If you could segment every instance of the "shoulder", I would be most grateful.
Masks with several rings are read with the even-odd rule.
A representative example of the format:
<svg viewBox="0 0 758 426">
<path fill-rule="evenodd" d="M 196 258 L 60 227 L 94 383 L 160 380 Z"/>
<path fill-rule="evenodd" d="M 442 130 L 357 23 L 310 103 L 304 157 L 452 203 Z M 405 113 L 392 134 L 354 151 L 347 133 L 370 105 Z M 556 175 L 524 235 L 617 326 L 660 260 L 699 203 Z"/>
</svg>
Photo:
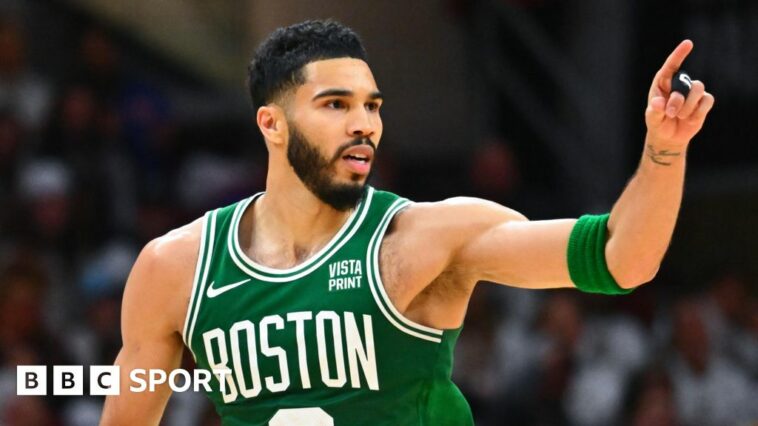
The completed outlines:
<svg viewBox="0 0 758 426">
<path fill-rule="evenodd" d="M 523 214 L 494 202 L 474 197 L 455 197 L 436 202 L 426 202 L 412 203 L 406 208 L 399 212 L 393 222 L 393 227 L 400 232 L 418 233 L 433 232 L 440 235 L 455 234 L 465 230 L 465 236 L 480 230 L 485 230 L 493 226 L 512 221 L 526 221 L 527 219 Z"/>
<path fill-rule="evenodd" d="M 133 267 L 126 285 L 123 304 L 125 319 L 131 318 L 148 322 L 156 320 L 173 331 L 180 331 L 191 290 L 195 267 L 197 261 L 204 219 L 200 218 L 188 224 L 173 230 L 151 241 L 145 245 Z"/>
<path fill-rule="evenodd" d="M 143 248 L 137 261 L 143 263 L 142 267 L 150 268 L 153 272 L 160 273 L 165 270 L 172 272 L 178 272 L 196 263 L 203 225 L 203 218 L 199 218 L 194 221 L 181 227 L 174 229 L 163 235 L 152 240 Z"/>
</svg>

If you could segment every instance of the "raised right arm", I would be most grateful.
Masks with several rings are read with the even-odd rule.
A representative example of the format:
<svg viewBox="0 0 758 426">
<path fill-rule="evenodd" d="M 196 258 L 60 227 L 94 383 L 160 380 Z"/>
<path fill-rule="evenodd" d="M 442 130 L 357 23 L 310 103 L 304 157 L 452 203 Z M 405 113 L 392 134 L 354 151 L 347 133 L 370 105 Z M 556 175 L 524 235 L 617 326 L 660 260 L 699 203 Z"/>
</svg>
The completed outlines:
<svg viewBox="0 0 758 426">
<path fill-rule="evenodd" d="M 158 425 L 171 392 L 167 385 L 158 386 L 155 391 L 131 392 L 129 387 L 136 384 L 130 380 L 130 373 L 136 369 L 160 369 L 168 373 L 180 366 L 183 349 L 181 333 L 189 298 L 198 249 L 201 224 L 199 220 L 152 241 L 143 249 L 133 267 L 126 285 L 122 306 L 122 334 L 123 346 L 115 362 L 120 368 L 120 396 L 107 396 L 100 425 L 105 426 L 130 425 Z"/>
</svg>

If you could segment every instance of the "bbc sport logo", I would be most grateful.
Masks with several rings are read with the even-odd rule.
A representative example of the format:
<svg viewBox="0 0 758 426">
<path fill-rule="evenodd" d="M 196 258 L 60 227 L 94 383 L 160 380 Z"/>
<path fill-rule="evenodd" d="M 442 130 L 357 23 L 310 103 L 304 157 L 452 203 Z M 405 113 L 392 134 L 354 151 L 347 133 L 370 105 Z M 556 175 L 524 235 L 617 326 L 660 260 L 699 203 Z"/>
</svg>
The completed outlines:
<svg viewBox="0 0 758 426">
<path fill-rule="evenodd" d="M 221 393 L 225 392 L 226 376 L 232 374 L 229 368 L 212 370 L 197 369 L 193 370 L 176 369 L 169 372 L 159 369 L 134 369 L 129 372 L 129 391 L 134 393 L 153 392 L 161 385 L 167 384 L 173 392 L 185 392 L 191 390 L 198 393 L 203 388 L 207 393 L 211 391 L 210 383 L 214 374 L 217 378 L 221 388 Z M 85 384 L 84 366 L 77 365 L 52 366 L 52 394 L 56 396 L 84 396 Z M 119 395 L 121 391 L 121 370 L 119 366 L 88 366 L 89 380 L 88 395 L 96 396 Z M 49 367 L 44 365 L 17 366 L 17 395 L 26 396 L 43 396 L 48 394 L 48 375 Z"/>
</svg>

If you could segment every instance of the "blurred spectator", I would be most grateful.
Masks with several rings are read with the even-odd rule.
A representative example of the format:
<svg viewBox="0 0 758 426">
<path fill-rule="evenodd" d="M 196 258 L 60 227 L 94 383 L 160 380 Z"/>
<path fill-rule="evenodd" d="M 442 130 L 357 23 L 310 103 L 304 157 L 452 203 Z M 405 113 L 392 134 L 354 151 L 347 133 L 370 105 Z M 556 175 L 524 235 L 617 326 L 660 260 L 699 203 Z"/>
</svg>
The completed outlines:
<svg viewBox="0 0 758 426">
<path fill-rule="evenodd" d="M 139 241 L 148 241 L 166 233 L 172 229 L 182 225 L 183 219 L 187 219 L 178 205 L 172 200 L 148 200 L 142 202 L 137 213 L 137 217 L 136 236 Z"/>
<path fill-rule="evenodd" d="M 540 364 L 537 379 L 538 384 L 535 408 L 540 407 L 535 413 L 540 423 L 553 424 L 566 424 L 568 420 L 563 404 L 571 378 L 572 372 L 576 365 L 576 351 L 584 326 L 584 319 L 575 294 L 560 292 L 550 296 L 543 307 L 543 311 L 538 326 L 546 345 L 539 355 Z"/>
<path fill-rule="evenodd" d="M 549 295 L 545 302 L 534 305 L 539 311 L 539 315 L 532 321 L 519 321 L 517 316 L 511 316 L 502 323 L 499 333 L 497 360 L 504 373 L 501 380 L 503 387 L 497 399 L 492 400 L 495 418 L 507 420 L 508 425 L 554 425 L 566 424 L 569 420 L 563 404 L 577 360 L 577 346 L 584 327 L 583 314 L 574 294 L 560 291 Z"/>
<path fill-rule="evenodd" d="M 677 426 L 677 421 L 671 380 L 664 371 L 655 368 L 646 371 L 635 379 L 630 388 L 629 399 L 627 409 L 626 424 L 630 426 Z"/>
<path fill-rule="evenodd" d="M 502 366 L 497 355 L 497 341 L 498 311 L 493 296 L 497 291 L 491 285 L 481 285 L 474 293 L 469 304 L 466 320 L 466 333 L 461 334 L 456 351 L 454 371 L 457 385 L 467 395 L 467 399 L 476 417 L 477 424 L 492 424 L 497 417 L 493 410 L 492 403 L 502 391 Z"/>
<path fill-rule="evenodd" d="M 198 153 L 189 156 L 180 166 L 176 179 L 176 192 L 182 207 L 198 216 L 215 206 L 228 204 L 248 196 L 253 192 L 260 190 L 265 186 L 263 182 L 265 170 L 258 168 L 256 164 L 250 164 L 242 159 L 223 157 L 206 153 Z"/>
<path fill-rule="evenodd" d="M 670 372 L 674 386 L 674 393 L 679 421 L 686 425 L 700 425 L 704 426 L 733 425 L 755 420 L 754 406 L 758 396 L 748 380 L 746 372 L 740 369 L 713 349 L 710 337 L 697 303 L 691 300 L 685 300 L 677 303 L 674 310 L 673 325 L 673 339 L 675 351 L 670 362 Z"/>
<path fill-rule="evenodd" d="M 112 239 L 100 246 L 99 250 L 81 261 L 82 267 L 80 271 L 78 282 L 81 293 L 89 302 L 102 298 L 108 298 L 122 292 L 132 266 L 137 258 L 138 248 L 127 240 Z"/>
<path fill-rule="evenodd" d="M 63 423 L 67 426 L 91 426 L 98 425 L 101 417 L 104 398 L 88 397 L 84 396 L 68 402 L 62 414 Z"/>
<path fill-rule="evenodd" d="M 470 187 L 474 194 L 489 200 L 500 202 L 507 206 L 514 206 L 513 198 L 516 196 L 522 182 L 518 161 L 514 152 L 508 144 L 497 138 L 490 138 L 477 146 L 473 154 L 469 171 Z"/>
<path fill-rule="evenodd" d="M 14 117 L 7 111 L 0 111 L 0 186 L 0 193 L 12 191 L 11 186 L 15 176 L 14 175 L 19 159 L 19 155 L 22 148 L 23 135 L 23 129 Z"/>
<path fill-rule="evenodd" d="M 17 186 L 18 209 L 20 213 L 13 227 L 15 247 L 11 246 L 10 254 L 21 259 L 30 259 L 46 271 L 49 281 L 44 294 L 45 307 L 44 312 L 49 329 L 55 332 L 64 332 L 67 325 L 78 308 L 78 295 L 71 286 L 73 274 L 76 267 L 75 262 L 79 255 L 76 247 L 72 215 L 73 211 L 71 192 L 71 174 L 69 169 L 58 161 L 47 159 L 36 159 L 23 165 L 20 171 Z"/>
<path fill-rule="evenodd" d="M 141 199 L 152 199 L 169 197 L 172 193 L 171 183 L 179 165 L 176 142 L 174 138 L 175 130 L 171 115 L 170 101 L 161 90 L 145 82 L 134 81 L 123 88 L 118 107 L 123 134 L 127 149 L 136 169 L 139 173 L 135 176 L 138 184 L 139 195 Z"/>
<path fill-rule="evenodd" d="M 0 111 L 0 206 L 4 206 L 0 211 L 0 229 L 9 229 L 16 214 L 16 205 L 15 192 L 16 180 L 24 136 L 22 128 L 12 114 L 4 111 Z"/>
<path fill-rule="evenodd" d="M 702 312 L 708 335 L 712 337 L 713 349 L 720 355 L 748 371 L 758 372 L 758 340 L 752 338 L 746 330 L 750 309 L 751 300 L 748 293 L 748 286 L 745 278 L 740 274 L 727 271 L 714 280 L 702 304 Z"/>
<path fill-rule="evenodd" d="M 45 313 L 45 306 L 49 284 L 49 276 L 40 259 L 30 252 L 14 259 L 0 274 L 0 361 L 5 367 L 26 364 L 44 364 L 51 365 L 67 358 L 66 354 L 62 353 L 60 342 L 50 330 Z"/>
<path fill-rule="evenodd" d="M 125 77 L 122 67 L 121 54 L 108 35 L 103 29 L 96 27 L 89 27 L 83 31 L 79 44 L 77 61 L 74 67 L 73 75 L 69 77 L 69 82 L 86 82 L 93 90 L 97 99 L 104 103 L 114 103 L 121 93 Z"/>
<path fill-rule="evenodd" d="M 58 424 L 54 413 L 45 402 L 44 398 L 33 396 L 16 396 L 9 400 L 6 405 L 0 416 L 0 420 L 4 426 L 57 426 Z"/>
<path fill-rule="evenodd" d="M 498 406 L 499 415 L 519 425 L 548 424 L 601 425 L 616 423 L 622 416 L 625 384 L 647 361 L 651 347 L 638 320 L 618 312 L 611 314 L 596 315 L 584 310 L 577 295 L 571 292 L 556 292 L 548 295 L 544 303 L 533 305 L 542 310 L 536 324 L 510 316 L 499 330 L 498 359 L 503 376 L 499 380 L 503 387 Z M 521 297 L 521 309 L 529 309 L 529 302 Z"/>
<path fill-rule="evenodd" d="M 136 259 L 138 252 L 136 248 L 128 242 L 115 240 L 102 247 L 101 251 L 83 261 L 83 265 L 79 275 L 78 285 L 82 301 L 83 321 L 65 332 L 69 337 L 66 342 L 68 350 L 80 365 L 108 365 L 113 363 L 121 346 L 120 325 L 121 299 L 124 287 L 132 265 Z"/>
<path fill-rule="evenodd" d="M 23 32 L 19 24 L 8 19 L 0 16 L 0 110 L 10 110 L 25 129 L 32 131 L 39 128 L 47 114 L 51 97 L 49 84 L 41 77 L 32 73 L 26 61 L 26 43 Z"/>
<path fill-rule="evenodd" d="M 102 106 L 89 86 L 83 85 L 71 85 L 64 88 L 61 94 L 59 102 L 54 111 L 46 134 L 42 154 L 62 156 L 70 152 L 77 157 L 89 153 L 90 157 L 97 158 L 102 148 L 104 139 L 100 133 L 99 122 Z"/>
<path fill-rule="evenodd" d="M 45 323 L 43 313 L 48 278 L 46 272 L 34 258 L 27 256 L 15 260 L 0 272 L 0 377 L 15 377 L 16 365 L 67 365 L 68 360 L 61 350 L 61 343 L 48 329 Z M 0 401 L 0 420 L 9 425 L 52 425 L 53 400 L 33 397 L 11 397 Z"/>
<path fill-rule="evenodd" d="M 38 247 L 44 247 L 54 250 L 59 250 L 63 254 L 73 254 L 70 250 L 71 222 L 71 174 L 69 168 L 57 161 L 46 159 L 41 159 L 25 164 L 18 179 L 18 192 L 21 196 L 23 207 L 26 213 L 23 218 L 26 222 L 24 229 L 24 237 Z"/>
<path fill-rule="evenodd" d="M 99 99 L 91 85 L 75 84 L 64 89 L 55 114 L 49 123 L 41 153 L 63 159 L 71 168 L 74 191 L 72 196 L 76 201 L 73 214 L 76 228 L 86 227 L 89 231 L 77 235 L 77 241 L 87 248 L 102 242 L 109 234 L 133 230 L 135 224 L 136 174 L 121 144 L 121 119 L 109 104 Z"/>
<path fill-rule="evenodd" d="M 42 270 L 31 261 L 19 260 L 6 268 L 0 275 L 0 358 L 5 366 L 25 363 L 19 361 L 35 361 L 26 364 L 43 364 L 47 357 L 53 354 L 52 347 L 55 343 L 45 328 L 41 313 L 47 282 L 47 278 Z"/>
<path fill-rule="evenodd" d="M 648 359 L 651 345 L 638 321 L 617 311 L 599 316 L 595 315 L 587 319 L 577 351 L 577 364 L 569 388 L 568 395 L 565 401 L 565 407 L 574 425 L 605 425 L 619 422 L 623 406 L 624 388 L 630 377 L 644 366 Z"/>
</svg>

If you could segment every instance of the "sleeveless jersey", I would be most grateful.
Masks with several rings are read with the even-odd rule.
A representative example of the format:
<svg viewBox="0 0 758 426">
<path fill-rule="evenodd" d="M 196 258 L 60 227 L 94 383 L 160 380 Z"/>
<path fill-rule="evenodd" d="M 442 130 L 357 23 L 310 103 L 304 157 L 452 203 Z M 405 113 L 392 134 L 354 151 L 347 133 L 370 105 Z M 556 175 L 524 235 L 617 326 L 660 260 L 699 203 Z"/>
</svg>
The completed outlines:
<svg viewBox="0 0 758 426">
<path fill-rule="evenodd" d="M 182 337 L 195 358 L 198 368 L 213 371 L 208 394 L 225 426 L 250 425 L 272 426 L 449 425 L 474 425 L 470 408 L 451 378 L 453 348 L 461 329 L 440 330 L 418 324 L 404 317 L 392 304 L 383 286 L 379 271 L 379 249 L 384 235 L 394 215 L 411 202 L 393 194 L 368 187 L 364 197 L 346 222 L 326 246 L 306 261 L 290 269 L 276 269 L 253 262 L 240 248 L 238 227 L 242 214 L 262 193 L 229 206 L 206 213 L 192 293 Z"/>
</svg>

